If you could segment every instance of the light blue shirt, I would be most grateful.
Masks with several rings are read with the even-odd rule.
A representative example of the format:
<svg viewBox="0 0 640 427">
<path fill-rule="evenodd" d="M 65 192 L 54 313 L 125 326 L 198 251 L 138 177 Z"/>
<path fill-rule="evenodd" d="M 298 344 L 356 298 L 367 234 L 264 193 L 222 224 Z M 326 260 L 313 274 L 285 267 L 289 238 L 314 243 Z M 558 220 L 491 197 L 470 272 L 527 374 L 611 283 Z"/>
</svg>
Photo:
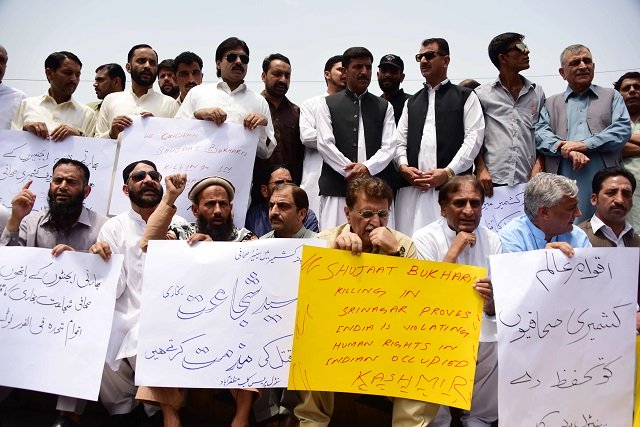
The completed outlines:
<svg viewBox="0 0 640 427">
<path fill-rule="evenodd" d="M 564 242 L 568 243 L 574 248 L 587 248 L 592 246 L 585 232 L 574 224 L 572 231 L 555 236 L 548 242 L 545 238 L 545 233 L 532 223 L 526 215 L 521 215 L 511 221 L 498 232 L 502 245 L 503 253 L 516 252 L 521 252 L 540 249 L 544 249 L 547 243 L 554 242 Z"/>
<path fill-rule="evenodd" d="M 617 92 L 613 93 L 611 124 L 599 133 L 592 135 L 587 122 L 587 115 L 590 99 L 598 96 L 592 84 L 587 90 L 582 93 L 574 92 L 569 86 L 563 94 L 566 104 L 568 127 L 567 141 L 582 141 L 587 146 L 588 150 L 585 154 L 591 161 L 578 171 L 573 171 L 573 162 L 569 159 L 561 159 L 558 174 L 576 180 L 579 190 L 579 205 L 582 215 L 576 219 L 578 223 L 593 216 L 595 210 L 589 201 L 592 180 L 596 172 L 606 167 L 600 152 L 615 152 L 621 150 L 629 138 L 631 132 L 629 115 L 621 95 Z M 557 148 L 557 144 L 560 140 L 551 127 L 549 113 L 545 105 L 541 110 L 539 122 L 536 126 L 536 141 L 537 149 L 547 156 L 562 156 Z"/>
</svg>

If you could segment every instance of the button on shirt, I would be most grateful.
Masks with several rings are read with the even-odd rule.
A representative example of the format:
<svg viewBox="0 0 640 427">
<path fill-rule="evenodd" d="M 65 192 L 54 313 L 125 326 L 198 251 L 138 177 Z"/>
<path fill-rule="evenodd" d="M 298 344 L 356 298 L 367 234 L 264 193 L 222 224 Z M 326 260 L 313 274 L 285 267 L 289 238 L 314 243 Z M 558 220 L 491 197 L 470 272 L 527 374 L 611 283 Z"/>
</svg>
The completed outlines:
<svg viewBox="0 0 640 427">
<path fill-rule="evenodd" d="M 79 131 L 85 136 L 93 136 L 96 122 L 96 116 L 94 111 L 88 106 L 78 103 L 72 97 L 69 101 L 58 104 L 55 99 L 48 94 L 40 96 L 27 98 L 22 101 L 14 116 L 11 126 L 12 130 L 22 130 L 25 123 L 30 122 L 45 122 L 49 133 L 64 123 Z"/>
<path fill-rule="evenodd" d="M 485 125 L 483 155 L 484 160 L 494 183 L 512 186 L 519 183 L 527 183 L 536 158 L 535 131 L 535 125 L 545 101 L 545 96 L 541 87 L 521 76 L 523 85 L 516 100 L 502 84 L 499 78 L 492 82 L 484 84 L 475 89 L 477 95 L 484 111 Z"/>
<path fill-rule="evenodd" d="M 233 92 L 225 81 L 220 81 L 215 84 L 205 84 L 194 87 L 190 90 L 174 118 L 194 119 L 194 113 L 198 110 L 206 108 L 221 108 L 227 115 L 227 121 L 232 123 L 243 124 L 246 116 L 250 113 L 257 113 L 265 117 L 268 122 L 266 126 L 260 126 L 252 132 L 258 132 L 257 157 L 264 159 L 269 158 L 277 143 L 275 136 L 273 124 L 268 104 L 264 97 L 249 89 L 244 83 L 239 85 Z"/>
</svg>

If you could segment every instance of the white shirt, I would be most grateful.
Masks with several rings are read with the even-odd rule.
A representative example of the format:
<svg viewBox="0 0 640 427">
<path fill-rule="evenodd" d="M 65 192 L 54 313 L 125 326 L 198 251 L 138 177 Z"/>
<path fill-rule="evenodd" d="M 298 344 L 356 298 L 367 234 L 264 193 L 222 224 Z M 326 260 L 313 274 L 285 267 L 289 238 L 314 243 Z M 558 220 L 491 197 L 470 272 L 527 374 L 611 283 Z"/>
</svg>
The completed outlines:
<svg viewBox="0 0 640 427">
<path fill-rule="evenodd" d="M 11 213 L 11 211 L 1 204 L 0 205 L 0 236 L 3 231 L 5 227 L 9 217 Z"/>
<path fill-rule="evenodd" d="M 11 125 L 11 129 L 16 130 L 23 130 L 23 127 L 26 122 L 44 122 L 50 134 L 55 129 L 62 124 L 68 125 L 81 132 L 85 136 L 92 137 L 95 129 L 96 116 L 95 111 L 83 104 L 78 103 L 71 97 L 69 101 L 58 104 L 55 99 L 48 94 L 24 99 L 15 113 Z"/>
<path fill-rule="evenodd" d="M 445 217 L 440 219 L 416 231 L 412 238 L 417 250 L 418 259 L 442 262 L 457 235 L 448 225 Z M 466 247 L 458 257 L 457 264 L 471 265 L 486 268 L 489 276 L 490 269 L 489 256 L 502 253 L 502 246 L 498 234 L 480 225 L 474 232 L 476 243 L 473 247 Z M 480 342 L 492 342 L 497 341 L 497 329 L 495 317 L 488 317 L 484 312 L 480 335 Z"/>
<path fill-rule="evenodd" d="M 319 180 L 323 162 L 322 157 L 317 148 L 317 136 L 315 115 L 320 104 L 329 93 L 326 93 L 306 100 L 300 107 L 300 117 L 299 122 L 301 143 L 305 146 L 305 153 L 304 157 L 301 183 L 300 187 L 306 191 L 309 201 L 309 208 L 315 212 L 320 212 Z"/>
<path fill-rule="evenodd" d="M 392 160 L 396 149 L 394 112 L 392 105 L 388 102 L 385 114 L 380 147 L 373 156 L 367 159 L 361 104 L 359 100 L 359 111 L 357 161 L 367 167 L 371 175 L 375 175 L 381 172 Z M 317 108 L 316 115 L 317 147 L 325 163 L 346 178 L 347 173 L 343 168 L 352 162 L 336 147 L 330 112 L 326 100 L 322 99 Z M 338 226 L 344 222 L 345 197 L 321 196 L 319 214 L 320 231 Z M 392 212 L 388 226 L 393 228 L 395 224 Z"/>
<path fill-rule="evenodd" d="M 112 369 L 117 370 L 121 359 L 134 356 L 137 351 L 142 290 L 143 273 L 145 256 L 140 247 L 140 240 L 146 227 L 146 223 L 138 213 L 129 208 L 129 210 L 110 219 L 103 225 L 98 236 L 98 241 L 107 241 L 113 254 L 124 254 L 124 262 L 122 271 L 117 287 L 115 308 L 106 360 Z M 186 223 L 185 219 L 175 216 L 172 223 Z"/>
<path fill-rule="evenodd" d="M 437 201 L 438 193 L 435 189 L 423 190 L 411 186 L 399 189 L 396 200 L 396 225 L 398 230 L 406 234 L 410 235 L 420 228 L 440 218 L 440 211 Z M 479 152 L 482 145 L 484 134 L 484 119 L 480 102 L 475 93 L 471 93 L 464 104 L 464 138 L 460 148 L 447 167 L 451 168 L 456 175 L 471 168 L 475 158 Z M 425 88 L 428 92 L 428 107 L 422 134 L 418 158 L 418 169 L 424 172 L 437 168 L 437 138 L 435 120 L 435 94 L 438 89 L 449 81 L 448 79 L 433 87 L 425 83 Z M 407 152 L 408 118 L 408 107 L 406 103 L 399 121 L 396 134 L 397 144 L 395 160 L 397 166 L 408 165 Z"/>
<path fill-rule="evenodd" d="M 11 122 L 20 104 L 26 97 L 25 93 L 19 90 L 6 85 L 0 82 L 0 129 L 4 129 L 7 130 L 11 128 Z"/>
<path fill-rule="evenodd" d="M 179 106 L 176 100 L 159 92 L 155 92 L 151 87 L 144 95 L 138 97 L 130 87 L 129 89 L 121 92 L 114 92 L 107 95 L 104 99 L 98 115 L 96 126 L 96 132 L 95 136 L 99 138 L 110 138 L 109 133 L 111 129 L 112 122 L 115 117 L 122 115 L 132 116 L 133 115 L 139 115 L 143 112 L 151 112 L 155 117 L 172 118 L 178 110 Z"/>
<path fill-rule="evenodd" d="M 186 96 L 175 117 L 179 118 L 194 119 L 194 113 L 198 110 L 206 108 L 221 108 L 227 115 L 227 122 L 243 124 L 245 117 L 250 113 L 257 113 L 267 118 L 267 126 L 258 126 L 259 138 L 256 154 L 257 158 L 266 159 L 270 157 L 277 144 L 269 106 L 264 97 L 248 88 L 244 83 L 239 85 L 233 92 L 225 81 L 221 80 L 215 84 L 202 84 L 191 89 Z"/>
<path fill-rule="evenodd" d="M 632 227 L 629 223 L 625 221 L 625 226 L 623 230 L 618 237 L 616 236 L 612 229 L 601 220 L 595 213 L 591 219 L 591 225 L 594 235 L 598 230 L 602 229 L 603 235 L 617 246 L 615 247 L 625 247 L 625 244 L 623 238 Z"/>
</svg>

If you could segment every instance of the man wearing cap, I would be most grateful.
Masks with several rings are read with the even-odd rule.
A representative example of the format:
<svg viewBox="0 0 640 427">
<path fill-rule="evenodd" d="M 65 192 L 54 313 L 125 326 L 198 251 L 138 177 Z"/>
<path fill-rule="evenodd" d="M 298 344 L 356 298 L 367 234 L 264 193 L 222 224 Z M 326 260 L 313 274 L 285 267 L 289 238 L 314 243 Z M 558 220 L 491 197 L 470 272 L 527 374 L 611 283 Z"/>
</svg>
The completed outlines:
<svg viewBox="0 0 640 427">
<path fill-rule="evenodd" d="M 398 190 L 396 201 L 397 209 L 396 222 L 398 230 L 408 235 L 440 218 L 437 189 L 455 175 L 470 172 L 475 158 L 481 148 L 484 132 L 484 121 L 479 100 L 472 90 L 452 84 L 446 75 L 450 61 L 448 41 L 441 38 L 424 39 L 416 58 L 425 81 L 425 87 L 408 99 L 397 128 L 397 146 L 395 161 L 399 171 L 404 179 L 403 187 Z"/>
<path fill-rule="evenodd" d="M 399 56 L 392 54 L 387 54 L 381 58 L 378 68 L 377 77 L 379 86 L 383 93 L 381 97 L 385 99 L 393 106 L 394 112 L 394 116 L 396 124 L 399 122 L 405 102 L 411 95 L 406 93 L 399 87 L 405 78 L 403 61 Z"/>
<path fill-rule="evenodd" d="M 187 224 L 172 226 L 171 220 L 177 212 L 175 201 L 184 190 L 187 179 L 186 174 L 175 174 L 165 178 L 166 192 L 155 210 L 149 217 L 140 245 L 142 250 L 146 252 L 149 240 L 162 240 L 169 236 L 173 239 L 186 240 L 190 246 L 199 241 L 229 241 L 240 242 L 258 239 L 253 233 L 244 228 L 239 229 L 233 224 L 232 203 L 235 193 L 234 185 L 225 178 L 214 176 L 207 177 L 196 182 L 187 195 L 192 202 L 192 211 L 197 220 L 195 224 Z M 184 400 L 182 392 L 178 388 L 139 387 L 136 399 L 161 406 L 166 426 L 180 426 L 178 411 Z M 257 389 L 231 389 L 230 391 L 236 402 L 236 411 L 232 425 L 244 425 L 248 426 L 251 408 Z"/>
<path fill-rule="evenodd" d="M 148 160 L 138 160 L 125 167 L 122 173 L 123 183 L 122 190 L 130 201 L 130 209 L 108 220 L 102 227 L 98 236 L 98 243 L 92 246 L 90 250 L 108 260 L 111 253 L 124 255 L 124 264 L 117 288 L 115 308 L 107 354 L 106 363 L 101 383 L 100 396 L 102 403 L 110 414 L 129 414 L 138 404 L 135 399 L 136 389 L 134 379 L 142 288 L 142 278 L 145 256 L 140 247 L 140 240 L 147 225 L 147 221 L 158 205 L 163 195 L 161 176 L 155 164 Z M 138 415 L 138 424 L 142 422 L 144 414 L 140 408 L 129 416 L 134 421 Z M 183 218 L 174 215 L 171 226 L 178 226 L 187 223 Z M 147 414 L 151 415 L 157 411 L 157 407 L 145 407 Z"/>
</svg>

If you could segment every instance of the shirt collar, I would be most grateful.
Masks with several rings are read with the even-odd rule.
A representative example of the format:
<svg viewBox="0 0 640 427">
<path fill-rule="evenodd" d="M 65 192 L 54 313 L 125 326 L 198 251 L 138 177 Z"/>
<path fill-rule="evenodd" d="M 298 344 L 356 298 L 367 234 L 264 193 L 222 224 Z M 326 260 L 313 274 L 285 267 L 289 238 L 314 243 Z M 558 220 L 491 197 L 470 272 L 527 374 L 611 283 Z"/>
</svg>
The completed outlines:
<svg viewBox="0 0 640 427">
<path fill-rule="evenodd" d="M 368 93 L 368 89 L 367 89 L 360 95 L 359 96 L 354 93 L 354 92 L 347 88 L 344 89 L 344 90 L 346 94 L 355 100 L 359 100 Z"/>
<path fill-rule="evenodd" d="M 244 82 L 244 81 L 234 90 L 232 91 L 230 87 L 225 81 L 221 79 L 216 85 L 218 88 L 222 90 L 228 94 L 236 93 L 244 91 L 248 88 Z"/>
<path fill-rule="evenodd" d="M 575 91 L 568 85 L 564 93 L 564 97 L 565 103 L 569 97 L 572 97 L 585 96 L 598 98 L 598 91 L 596 86 L 592 84 L 582 93 L 579 93 Z"/>
<path fill-rule="evenodd" d="M 544 249 L 546 245 L 547 241 L 545 237 L 545 233 L 534 224 L 532 222 L 529 217 L 525 215 L 525 222 L 530 232 L 536 241 L 536 247 L 539 249 Z M 550 241 L 557 240 L 558 236 L 554 236 Z M 539 248 L 539 242 L 543 246 Z"/>
<path fill-rule="evenodd" d="M 146 93 L 139 97 L 140 98 L 146 97 L 147 96 L 154 92 L 153 87 L 150 87 L 147 91 Z M 134 91 L 133 93 L 133 89 L 132 85 L 129 89 L 129 91 L 133 97 L 138 98 Z"/>
<path fill-rule="evenodd" d="M 68 105 L 74 108 L 78 108 L 77 104 L 73 98 L 72 96 L 68 101 L 62 103 L 58 103 L 49 93 L 49 91 L 48 91 L 41 97 L 41 102 L 49 102 L 59 106 Z"/>
<path fill-rule="evenodd" d="M 447 78 L 445 78 L 445 79 L 434 87 L 432 88 L 427 82 L 423 83 L 424 87 L 428 89 L 429 88 L 434 89 L 432 90 L 436 91 L 445 85 L 449 83 L 449 79 Z"/>
<path fill-rule="evenodd" d="M 603 229 L 603 234 L 608 234 L 613 237 L 615 234 L 611 228 L 606 224 L 596 215 L 595 213 L 591 219 L 591 226 L 594 234 L 601 229 Z M 625 226 L 619 237 L 615 238 L 618 239 L 625 235 L 630 231 L 633 232 L 633 227 L 625 220 Z"/>
</svg>

